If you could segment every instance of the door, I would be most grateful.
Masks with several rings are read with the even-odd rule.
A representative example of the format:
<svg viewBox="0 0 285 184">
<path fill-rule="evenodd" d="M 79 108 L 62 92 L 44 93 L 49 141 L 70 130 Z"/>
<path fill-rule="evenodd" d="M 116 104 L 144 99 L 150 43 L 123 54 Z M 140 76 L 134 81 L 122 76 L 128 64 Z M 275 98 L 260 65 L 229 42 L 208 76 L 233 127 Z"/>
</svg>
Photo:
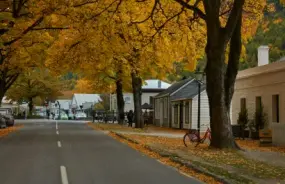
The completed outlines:
<svg viewBox="0 0 285 184">
<path fill-rule="evenodd" d="M 182 102 L 180 103 L 179 114 L 179 128 L 182 129 L 183 128 L 184 118 L 183 119 L 184 115 L 184 107 Z"/>
<path fill-rule="evenodd" d="M 164 121 L 163 112 L 163 108 L 164 110 L 163 103 L 163 99 L 160 99 L 160 104 L 159 102 L 160 108 L 159 109 L 160 123 L 161 128 L 163 125 L 163 119 Z"/>
</svg>

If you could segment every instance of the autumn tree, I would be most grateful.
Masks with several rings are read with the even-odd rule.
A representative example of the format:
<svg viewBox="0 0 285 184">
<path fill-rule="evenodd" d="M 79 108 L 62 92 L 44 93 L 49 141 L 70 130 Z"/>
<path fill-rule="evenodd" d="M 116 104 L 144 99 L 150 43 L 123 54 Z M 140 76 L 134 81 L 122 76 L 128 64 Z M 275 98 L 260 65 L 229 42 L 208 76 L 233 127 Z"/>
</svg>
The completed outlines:
<svg viewBox="0 0 285 184">
<path fill-rule="evenodd" d="M 124 117 L 123 81 L 128 80 L 125 71 L 128 71 L 124 64 L 114 54 L 114 49 L 110 47 L 111 43 L 106 36 L 99 34 L 97 29 L 88 29 L 92 26 L 88 21 L 89 25 L 82 26 L 83 22 L 79 21 L 80 22 L 73 25 L 74 29 L 62 31 L 60 38 L 49 51 L 50 56 L 46 63 L 47 66 L 53 71 L 57 72 L 58 74 L 72 70 L 74 72 L 78 74 L 81 78 L 77 87 L 84 91 L 88 90 L 88 88 L 97 93 L 104 93 L 108 92 L 112 93 L 115 89 L 117 96 L 117 100 L 119 123 L 123 123 Z"/>
<path fill-rule="evenodd" d="M 38 69 L 28 70 L 21 74 L 19 77 L 9 90 L 8 89 L 7 96 L 8 98 L 14 101 L 23 101 L 28 102 L 30 115 L 31 115 L 34 104 L 33 101 L 36 97 L 40 97 L 43 101 L 47 99 L 55 99 L 56 97 L 61 95 L 60 91 L 62 90 L 61 87 L 61 83 L 58 79 L 57 77 L 52 77 L 54 76 L 50 75 L 49 71 L 45 69 L 41 69 L 37 68 Z"/>
<path fill-rule="evenodd" d="M 65 2 L 45 0 L 36 1 L 32 0 L 5 0 L 1 1 L 0 14 L 0 87 L 0 99 L 2 99 L 6 92 L 16 80 L 21 73 L 23 71 L 28 68 L 37 66 L 43 64 L 44 51 L 53 40 L 54 40 L 52 32 L 59 29 L 64 29 L 67 27 L 58 27 L 53 25 L 54 23 L 55 13 L 59 14 L 64 12 L 62 6 Z"/>
<path fill-rule="evenodd" d="M 198 0 L 194 1 L 174 0 L 174 3 L 180 5 L 179 9 L 173 9 L 173 6 L 169 2 L 158 0 L 153 2 L 154 5 L 152 10 L 146 18 L 141 21 L 153 20 L 154 24 L 159 25 L 164 27 L 164 25 L 182 18 L 189 20 L 189 24 L 196 21 L 200 22 L 205 25 L 207 43 L 205 49 L 207 60 L 207 64 L 205 69 L 207 82 L 207 92 L 209 100 L 210 112 L 210 121 L 212 133 L 212 137 L 211 146 L 219 148 L 237 148 L 231 130 L 230 110 L 231 102 L 234 91 L 235 78 L 237 74 L 240 56 L 242 49 L 242 31 L 246 36 L 255 31 L 258 21 L 262 16 L 260 15 L 265 4 L 265 0 L 256 1 L 244 0 L 227 0 L 223 1 L 219 0 Z M 175 10 L 188 12 L 186 17 L 176 16 L 177 19 L 173 19 Z M 161 24 L 161 19 L 157 19 L 160 15 L 166 19 Z M 185 33 L 196 31 L 192 29 L 187 29 Z M 157 31 L 163 31 L 162 29 Z"/>
<path fill-rule="evenodd" d="M 103 1 L 91 2 L 87 5 L 83 2 L 81 8 L 74 10 L 75 17 L 83 17 L 83 19 L 76 20 L 72 30 L 63 31 L 62 36 L 62 40 L 58 41 L 57 52 L 67 45 L 69 49 L 62 52 L 54 58 L 62 62 L 71 61 L 82 70 L 84 69 L 84 74 L 88 76 L 88 71 L 93 70 L 89 76 L 106 76 L 110 79 L 115 80 L 118 106 L 123 103 L 122 84 L 127 84 L 127 76 L 131 79 L 132 90 L 134 95 L 135 109 L 135 117 L 136 127 L 142 127 L 141 114 L 141 89 L 144 76 L 152 77 L 157 76 L 161 78 L 166 71 L 172 67 L 172 61 L 177 58 L 181 59 L 187 57 L 190 62 L 190 67 L 194 68 L 196 58 L 202 57 L 202 49 L 193 46 L 205 43 L 201 33 L 197 34 L 193 33 L 185 35 L 178 33 L 173 33 L 173 29 L 182 29 L 175 24 L 169 26 L 169 31 L 165 33 L 156 34 L 151 21 L 144 22 L 138 25 L 137 22 L 143 17 L 140 10 L 146 13 L 152 6 L 151 2 L 145 5 L 133 0 L 131 1 Z M 52 58 L 50 66 L 55 67 L 54 62 Z M 120 112 L 123 116 L 123 108 L 118 108 Z M 190 44 L 194 47 L 185 47 Z M 178 56 L 179 51 L 184 53 Z M 198 31 L 200 26 L 197 24 Z M 185 12 L 177 12 L 182 14 Z"/>
<path fill-rule="evenodd" d="M 258 20 L 263 17 L 260 13 L 266 3 L 265 0 L 252 1 L 238 0 L 201 0 L 191 1 L 175 0 L 171 2 L 162 0 L 130 1 L 114 0 L 116 1 L 94 1 L 86 3 L 82 2 L 86 11 L 81 10 L 76 13 L 75 19 L 80 19 L 84 18 L 84 26 L 93 32 L 96 36 L 105 35 L 109 40 L 109 44 L 103 44 L 99 46 L 100 49 L 111 51 L 112 55 L 111 60 L 115 58 L 130 63 L 131 74 L 135 73 L 135 76 L 140 77 L 139 72 L 141 68 L 138 61 L 144 61 L 139 58 L 146 58 L 151 55 L 145 53 L 153 53 L 156 59 L 163 59 L 165 63 L 187 57 L 189 60 L 189 64 L 194 66 L 197 59 L 203 57 L 199 48 L 205 47 L 207 62 L 206 68 L 207 84 L 207 91 L 209 99 L 210 111 L 210 120 L 213 138 L 211 146 L 221 148 L 232 148 L 236 147 L 232 134 L 229 114 L 231 101 L 234 90 L 234 85 L 237 72 L 240 55 L 242 51 L 242 35 L 244 40 L 256 31 Z M 141 64 L 142 68 L 149 65 Z M 138 87 L 141 81 L 137 80 Z M 203 40 L 208 41 L 205 45 Z M 200 43 L 195 41 L 200 39 Z M 98 49 L 98 44 L 94 49 Z M 98 62 L 103 61 L 99 58 Z M 85 57 L 82 61 L 86 61 Z M 93 60 L 98 59 L 93 57 Z"/>
</svg>

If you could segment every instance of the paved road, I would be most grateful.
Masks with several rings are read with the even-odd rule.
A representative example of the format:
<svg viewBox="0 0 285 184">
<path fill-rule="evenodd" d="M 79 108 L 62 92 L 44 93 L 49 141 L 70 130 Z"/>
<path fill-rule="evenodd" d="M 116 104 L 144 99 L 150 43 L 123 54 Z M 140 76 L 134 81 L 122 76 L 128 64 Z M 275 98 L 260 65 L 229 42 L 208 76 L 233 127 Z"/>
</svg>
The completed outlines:
<svg viewBox="0 0 285 184">
<path fill-rule="evenodd" d="M 3 184 L 134 184 L 196 184 L 201 183 L 179 173 L 173 169 L 161 164 L 155 160 L 143 155 L 138 152 L 102 133 L 91 129 L 85 124 L 79 123 L 69 123 L 65 122 L 57 123 L 53 121 L 47 122 L 34 122 L 26 123 L 23 128 L 7 136 L 0 140 L 0 183 Z"/>
</svg>

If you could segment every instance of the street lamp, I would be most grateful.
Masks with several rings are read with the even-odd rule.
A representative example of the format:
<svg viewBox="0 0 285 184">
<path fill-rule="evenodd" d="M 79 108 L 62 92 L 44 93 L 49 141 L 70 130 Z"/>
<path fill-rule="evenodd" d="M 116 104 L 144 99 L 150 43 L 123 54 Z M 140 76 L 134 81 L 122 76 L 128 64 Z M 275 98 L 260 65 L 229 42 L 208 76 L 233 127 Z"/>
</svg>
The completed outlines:
<svg viewBox="0 0 285 184">
<path fill-rule="evenodd" d="M 195 72 L 196 76 L 196 78 L 195 79 L 198 84 L 198 111 L 197 126 L 199 138 L 200 138 L 200 122 L 201 106 L 200 108 L 201 104 L 201 84 L 205 83 L 203 82 L 204 78 L 204 72 Z"/>
</svg>

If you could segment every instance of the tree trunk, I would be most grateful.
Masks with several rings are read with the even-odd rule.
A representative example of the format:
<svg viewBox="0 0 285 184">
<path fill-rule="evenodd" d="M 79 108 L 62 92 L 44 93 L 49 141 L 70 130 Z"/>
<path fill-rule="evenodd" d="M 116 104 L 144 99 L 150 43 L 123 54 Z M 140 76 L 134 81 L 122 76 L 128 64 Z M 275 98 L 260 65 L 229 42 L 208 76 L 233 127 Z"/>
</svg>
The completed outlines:
<svg viewBox="0 0 285 184">
<path fill-rule="evenodd" d="M 120 80 L 119 78 L 116 82 L 116 93 L 117 101 L 118 117 L 118 122 L 119 124 L 123 124 L 124 122 L 125 116 L 124 111 L 124 107 L 125 103 L 124 105 L 123 90 L 123 86 L 121 78 Z"/>
<path fill-rule="evenodd" d="M 240 9 L 235 11 L 240 11 L 239 15 L 237 12 L 238 19 L 233 30 L 232 35 L 226 32 L 225 28 L 221 28 L 219 24 L 214 20 L 218 20 L 217 18 L 213 20 L 211 18 L 215 16 L 209 16 L 207 20 L 207 44 L 206 48 L 207 62 L 206 70 L 207 84 L 207 92 L 209 100 L 210 114 L 210 122 L 212 133 L 212 137 L 211 146 L 218 148 L 238 148 L 233 137 L 230 116 L 230 112 L 231 102 L 234 91 L 234 86 L 237 73 L 239 60 L 241 49 L 241 16 L 242 6 L 240 6 Z M 230 37 L 230 46 L 229 61 L 227 65 L 225 62 L 225 49 L 228 43 L 228 39 Z M 214 9 L 209 6 L 207 11 L 208 14 L 212 13 L 216 14 L 216 12 L 210 12 Z M 218 12 L 218 8 L 214 10 Z M 208 4 L 213 1 L 208 1 Z"/>
<path fill-rule="evenodd" d="M 6 92 L 1 86 L 0 93 L 0 107 L 2 104 L 2 100 Z M 0 83 L 1 83 L 1 82 L 0 81 Z"/>
<path fill-rule="evenodd" d="M 208 47 L 207 54 L 208 61 L 206 69 L 207 81 L 207 92 L 209 100 L 210 114 L 210 122 L 212 133 L 212 137 L 211 146 L 218 148 L 231 148 L 235 147 L 235 142 L 232 133 L 230 119 L 229 114 L 229 110 L 226 105 L 225 100 L 224 71 L 224 67 L 216 67 L 224 65 L 220 62 L 224 62 L 224 50 L 222 46 L 218 49 Z"/>
<path fill-rule="evenodd" d="M 32 116 L 33 104 L 33 98 L 30 98 L 29 101 L 28 105 L 29 107 L 29 116 Z"/>
<path fill-rule="evenodd" d="M 141 99 L 142 93 L 142 79 L 138 76 L 137 76 L 135 72 L 133 72 L 131 73 L 132 81 L 133 96 L 134 100 L 134 110 L 135 108 L 134 115 L 134 119 L 136 126 L 136 128 L 143 128 L 144 124 L 143 125 L 142 114 L 142 108 L 141 110 L 142 103 Z"/>
</svg>

